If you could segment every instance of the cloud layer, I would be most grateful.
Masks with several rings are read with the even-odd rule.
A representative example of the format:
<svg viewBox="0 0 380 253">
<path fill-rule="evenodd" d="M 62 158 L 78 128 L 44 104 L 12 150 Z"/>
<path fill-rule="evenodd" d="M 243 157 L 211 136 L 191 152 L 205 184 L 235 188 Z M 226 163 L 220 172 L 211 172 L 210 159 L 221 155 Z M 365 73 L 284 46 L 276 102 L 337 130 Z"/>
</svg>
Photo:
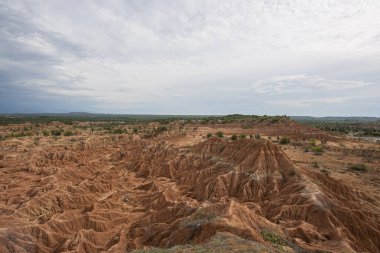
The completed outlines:
<svg viewBox="0 0 380 253">
<path fill-rule="evenodd" d="M 206 1 L 18 1 L 13 0 L 0 2 L 0 113 L 19 112 L 58 112 L 81 111 L 116 113 L 207 114 L 247 113 L 254 114 L 323 115 L 365 115 L 380 116 L 380 18 L 380 2 L 376 0 L 359 1 Z"/>
</svg>

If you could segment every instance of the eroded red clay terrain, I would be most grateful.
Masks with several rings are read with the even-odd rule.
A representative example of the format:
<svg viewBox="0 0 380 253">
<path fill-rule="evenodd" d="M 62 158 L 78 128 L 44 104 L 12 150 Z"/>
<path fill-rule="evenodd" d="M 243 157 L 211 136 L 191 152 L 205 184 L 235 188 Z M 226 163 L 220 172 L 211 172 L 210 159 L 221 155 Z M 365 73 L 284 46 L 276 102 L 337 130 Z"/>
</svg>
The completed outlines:
<svg viewBox="0 0 380 253">
<path fill-rule="evenodd" d="M 33 137 L 13 138 L 0 141 L 0 252 L 126 252 L 135 250 L 139 252 L 380 252 L 380 157 L 379 144 L 356 141 L 333 135 L 286 120 L 273 122 L 254 122 L 249 125 L 237 123 L 205 125 L 190 123 L 180 128 L 178 122 L 167 124 L 167 130 L 145 138 L 143 133 L 155 125 L 147 124 L 140 126 L 141 132 L 107 135 L 81 128 L 73 136 L 39 137 L 37 142 Z M 304 151 L 310 137 L 325 143 L 322 155 Z M 364 163 L 368 169 L 364 172 L 347 169 L 348 164 Z M 206 138 L 207 132 L 223 131 L 225 138 Z M 292 142 L 286 145 L 279 145 L 277 137 L 288 136 Z M 228 137 L 234 134 L 245 134 L 248 138 L 233 140 Z M 56 126 L 47 124 L 39 127 L 48 129 Z M 258 133 L 262 135 L 260 139 L 249 138 Z M 4 133 L 15 125 L 1 128 Z M 161 251 L 156 251 L 152 248 L 166 248 Z"/>
</svg>

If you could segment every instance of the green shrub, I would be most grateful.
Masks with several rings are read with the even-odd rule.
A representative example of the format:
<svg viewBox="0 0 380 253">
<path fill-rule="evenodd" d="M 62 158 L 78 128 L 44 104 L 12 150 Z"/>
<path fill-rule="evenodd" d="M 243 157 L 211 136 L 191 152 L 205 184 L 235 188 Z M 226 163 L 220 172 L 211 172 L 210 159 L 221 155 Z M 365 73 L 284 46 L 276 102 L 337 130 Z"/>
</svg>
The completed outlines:
<svg viewBox="0 0 380 253">
<path fill-rule="evenodd" d="M 62 130 L 58 129 L 54 129 L 50 131 L 51 135 L 54 136 L 60 136 L 62 134 Z"/>
<path fill-rule="evenodd" d="M 159 126 L 157 130 L 159 132 L 163 132 L 167 131 L 167 130 L 166 126 Z"/>
<path fill-rule="evenodd" d="M 245 139 L 246 137 L 246 135 L 245 134 L 241 134 L 239 138 L 241 139 Z"/>
<path fill-rule="evenodd" d="M 125 131 L 123 129 L 119 128 L 118 129 L 114 129 L 113 132 L 113 134 L 121 134 Z"/>
<path fill-rule="evenodd" d="M 216 219 L 217 217 L 215 214 L 207 212 L 208 211 L 201 209 L 196 210 L 191 216 L 186 219 L 182 221 L 182 224 L 188 227 L 195 227 L 198 225 L 208 223 L 211 221 Z"/>
<path fill-rule="evenodd" d="M 23 131 L 20 133 L 12 133 L 12 136 L 17 138 L 22 137 L 26 136 L 25 135 Z"/>
<path fill-rule="evenodd" d="M 212 136 L 211 132 L 210 134 L 209 132 L 207 135 L 207 138 L 211 138 Z"/>
<path fill-rule="evenodd" d="M 217 133 L 216 131 L 216 136 L 220 138 L 223 138 L 224 137 L 224 133 L 222 131 L 218 131 Z"/>
<path fill-rule="evenodd" d="M 260 140 L 261 138 L 260 134 L 255 134 L 255 138 L 256 140 Z"/>
<path fill-rule="evenodd" d="M 353 164 L 355 165 L 350 165 L 349 168 L 351 170 L 365 172 L 369 171 L 368 170 L 367 166 L 364 164 Z"/>
<path fill-rule="evenodd" d="M 72 136 L 75 134 L 71 131 L 65 131 L 64 134 L 64 136 Z"/>
<path fill-rule="evenodd" d="M 234 133 L 231 137 L 231 140 L 237 140 L 238 138 L 239 137 L 235 134 Z"/>
<path fill-rule="evenodd" d="M 280 140 L 280 144 L 285 145 L 285 144 L 289 144 L 290 142 L 290 138 L 286 137 L 282 137 Z"/>
<path fill-rule="evenodd" d="M 265 240 L 269 242 L 276 247 L 279 246 L 285 246 L 287 245 L 286 241 L 279 236 L 272 232 L 267 230 L 261 230 L 261 234 Z"/>
<path fill-rule="evenodd" d="M 138 128 L 134 128 L 133 131 L 133 133 L 137 134 L 139 132 Z"/>
<path fill-rule="evenodd" d="M 314 146 L 316 147 L 312 147 L 311 149 L 315 154 L 319 155 L 323 153 L 324 151 L 323 147 L 321 146 Z"/>
<path fill-rule="evenodd" d="M 43 130 L 42 133 L 44 136 L 49 136 L 49 131 L 45 130 Z"/>
<path fill-rule="evenodd" d="M 315 147 L 316 145 L 316 140 L 315 139 L 311 139 L 309 143 L 310 143 L 311 146 Z"/>
<path fill-rule="evenodd" d="M 39 145 L 40 137 L 36 137 L 33 139 L 34 145 L 38 146 Z"/>
</svg>

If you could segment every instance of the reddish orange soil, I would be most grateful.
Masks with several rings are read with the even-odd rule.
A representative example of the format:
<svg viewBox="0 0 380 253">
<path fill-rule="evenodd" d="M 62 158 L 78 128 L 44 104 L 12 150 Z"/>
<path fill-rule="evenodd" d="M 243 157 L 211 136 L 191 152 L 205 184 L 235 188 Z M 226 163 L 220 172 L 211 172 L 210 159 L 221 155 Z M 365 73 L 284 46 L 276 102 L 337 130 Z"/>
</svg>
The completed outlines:
<svg viewBox="0 0 380 253">
<path fill-rule="evenodd" d="M 149 138 L 124 135 L 99 135 L 83 130 L 79 136 L 53 138 L 41 137 L 37 143 L 33 138 L 15 138 L 0 142 L 0 252 L 123 252 L 154 247 L 175 249 L 179 245 L 193 245 L 188 248 L 169 252 L 192 252 L 191 248 L 200 245 L 216 247 L 219 241 L 234 241 L 235 248 L 239 248 L 239 244 L 246 244 L 246 252 L 380 252 L 380 157 L 378 144 L 353 141 L 301 126 L 293 122 L 279 122 L 268 124 L 264 122 L 247 128 L 240 125 L 188 125 L 180 130 L 173 125 L 168 131 Z M 266 137 L 259 140 L 251 138 L 233 141 L 227 138 L 205 137 L 208 132 L 214 133 L 221 129 L 227 137 L 232 134 L 260 134 Z M 318 155 L 303 150 L 310 136 L 326 142 L 324 154 Z M 267 140 L 267 136 L 288 136 L 296 142 L 287 145 L 278 145 L 275 140 Z M 368 165 L 368 172 L 355 172 L 347 169 L 348 164 L 360 163 Z M 218 252 L 231 252 L 227 246 Z"/>
</svg>

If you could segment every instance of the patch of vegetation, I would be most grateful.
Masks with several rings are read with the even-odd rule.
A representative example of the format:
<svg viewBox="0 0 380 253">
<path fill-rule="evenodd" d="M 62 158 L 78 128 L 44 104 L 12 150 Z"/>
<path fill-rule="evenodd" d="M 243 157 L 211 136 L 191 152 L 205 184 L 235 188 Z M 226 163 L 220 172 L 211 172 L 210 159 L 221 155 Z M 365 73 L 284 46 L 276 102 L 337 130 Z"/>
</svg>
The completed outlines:
<svg viewBox="0 0 380 253">
<path fill-rule="evenodd" d="M 265 230 L 261 230 L 261 235 L 263 236 L 264 240 L 269 242 L 274 246 L 276 247 L 281 246 L 286 246 L 287 244 L 287 242 L 279 236 L 272 232 L 264 229 Z"/>
<path fill-rule="evenodd" d="M 245 139 L 246 137 L 246 135 L 245 134 L 242 134 L 238 137 L 241 139 Z"/>
<path fill-rule="evenodd" d="M 38 146 L 39 145 L 40 137 L 35 137 L 33 140 L 34 145 Z"/>
<path fill-rule="evenodd" d="M 277 116 L 273 118 L 270 120 L 270 124 L 271 123 L 273 124 L 277 122 L 282 118 Z"/>
<path fill-rule="evenodd" d="M 76 113 L 36 114 L 18 114 L 0 115 L 0 125 L 21 124 L 29 122 L 33 124 L 40 124 L 52 122 L 61 122 L 68 125 L 73 125 L 77 122 L 94 122 L 115 123 L 119 124 L 141 122 L 147 122 L 152 121 L 163 122 L 163 124 L 177 120 L 197 120 L 199 121 L 206 118 L 209 119 L 214 119 L 218 116 L 190 115 L 160 115 L 116 114 L 96 114 L 81 112 L 76 112 Z"/>
<path fill-rule="evenodd" d="M 209 132 L 207 135 L 207 138 L 211 138 L 212 136 L 211 132 L 210 134 Z"/>
<path fill-rule="evenodd" d="M 198 209 L 189 217 L 182 221 L 182 223 L 183 225 L 188 227 L 197 228 L 203 224 L 210 222 L 212 220 L 216 219 L 217 217 L 216 215 L 207 211 L 203 209 Z"/>
<path fill-rule="evenodd" d="M 203 209 L 199 209 L 191 216 L 193 220 L 194 219 L 201 219 L 212 220 L 216 218 L 217 216 L 214 214 L 210 213 Z"/>
<path fill-rule="evenodd" d="M 352 164 L 354 165 L 350 165 L 349 168 L 351 170 L 363 172 L 367 172 L 368 170 L 367 166 L 364 164 Z"/>
<path fill-rule="evenodd" d="M 218 131 L 217 133 L 216 131 L 216 136 L 220 138 L 223 138 L 224 137 L 224 133 L 222 131 Z"/>
<path fill-rule="evenodd" d="M 329 171 L 325 169 L 321 169 L 320 171 L 326 175 L 329 175 L 331 173 Z"/>
<path fill-rule="evenodd" d="M 323 146 L 314 146 L 316 147 L 312 147 L 311 150 L 315 153 L 313 154 L 320 155 L 324 152 L 324 150 Z"/>
<path fill-rule="evenodd" d="M 170 253 L 174 252 L 173 249 L 166 249 L 156 248 L 152 248 L 150 249 L 146 249 L 134 250 L 133 253 Z"/>
<path fill-rule="evenodd" d="M 162 133 L 162 132 L 166 132 L 168 130 L 166 126 L 160 126 L 157 128 L 157 132 Z"/>
<path fill-rule="evenodd" d="M 255 138 L 256 140 L 260 140 L 261 138 L 260 134 L 255 134 Z"/>
<path fill-rule="evenodd" d="M 64 130 L 58 129 L 54 129 L 50 131 L 50 134 L 53 136 L 61 136 L 61 135 L 63 131 Z"/>
<path fill-rule="evenodd" d="M 311 139 L 309 142 L 310 146 L 315 147 L 316 145 L 316 140 L 315 139 Z"/>
<path fill-rule="evenodd" d="M 238 253 L 266 252 L 272 252 L 272 250 L 267 246 L 261 243 L 256 242 L 249 240 L 233 235 L 220 232 L 218 232 L 206 242 L 202 244 L 194 244 L 178 245 L 171 248 L 166 249 L 152 248 L 148 249 L 144 249 L 132 251 L 134 253 L 178 253 L 180 252 L 187 253 Z"/>
<path fill-rule="evenodd" d="M 238 138 L 239 137 L 235 134 L 234 133 L 231 137 L 231 140 L 237 140 Z"/>
<path fill-rule="evenodd" d="M 300 119 L 296 120 L 301 123 L 313 126 L 318 128 L 322 130 L 341 133 L 343 134 L 347 134 L 351 133 L 355 136 L 362 137 L 380 137 L 380 124 L 379 118 L 356 117 L 350 118 L 340 118 L 329 117 L 325 118 L 318 118 Z"/>
<path fill-rule="evenodd" d="M 290 143 L 290 138 L 286 137 L 282 137 L 280 140 L 280 144 L 285 145 Z"/>
<path fill-rule="evenodd" d="M 116 129 L 115 129 L 111 132 L 114 134 L 123 134 L 125 132 L 124 129 L 118 128 Z"/>
<path fill-rule="evenodd" d="M 72 136 L 75 134 L 71 131 L 65 131 L 64 134 L 64 136 Z"/>
</svg>

